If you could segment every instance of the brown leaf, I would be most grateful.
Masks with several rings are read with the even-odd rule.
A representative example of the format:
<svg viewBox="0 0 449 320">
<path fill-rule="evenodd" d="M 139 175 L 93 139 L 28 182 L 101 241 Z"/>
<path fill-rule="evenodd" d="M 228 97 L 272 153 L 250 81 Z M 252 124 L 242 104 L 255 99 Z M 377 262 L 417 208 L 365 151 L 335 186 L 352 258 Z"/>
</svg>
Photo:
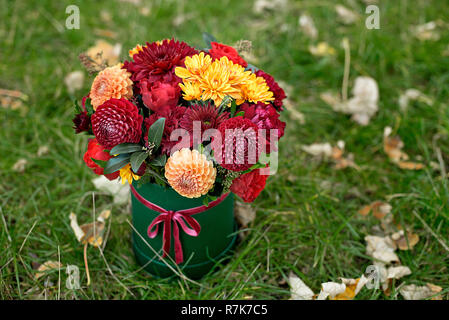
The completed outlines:
<svg viewBox="0 0 449 320">
<path fill-rule="evenodd" d="M 401 150 L 404 146 L 404 144 L 399 136 L 391 137 L 390 135 L 393 130 L 389 127 L 384 128 L 384 151 L 392 162 L 396 164 L 399 168 L 407 170 L 419 170 L 425 167 L 423 164 L 407 161 L 409 157 L 406 153 Z"/>
<path fill-rule="evenodd" d="M 400 161 L 399 160 L 398 165 L 401 169 L 412 170 L 420 170 L 424 168 L 424 165 L 420 163 L 405 161 Z"/>
<path fill-rule="evenodd" d="M 409 250 L 413 248 L 419 241 L 419 237 L 418 235 L 411 232 L 407 232 L 407 238 L 405 235 L 403 230 L 399 231 L 390 236 L 400 250 Z"/>
<path fill-rule="evenodd" d="M 246 203 L 236 202 L 235 205 L 235 216 L 239 224 L 244 228 L 248 227 L 249 224 L 254 220 L 256 216 L 256 212 L 255 211 L 251 206 L 251 205 Z"/>
<path fill-rule="evenodd" d="M 60 262 L 56 261 L 52 261 L 50 260 L 39 266 L 37 270 L 38 271 L 35 275 L 35 278 L 38 279 L 44 275 L 45 275 L 46 272 L 54 269 L 58 269 L 62 268 L 62 264 Z"/>
<path fill-rule="evenodd" d="M 105 220 L 109 218 L 111 211 L 109 210 L 104 210 L 99 216 L 95 222 L 86 224 L 79 226 L 77 220 L 76 214 L 72 213 L 70 214 L 71 226 L 76 236 L 78 241 L 84 244 L 88 243 L 94 247 L 98 247 L 102 245 L 103 241 L 103 237 L 105 230 Z"/>
<path fill-rule="evenodd" d="M 390 213 L 392 208 L 390 204 L 380 201 L 376 201 L 372 203 L 361 208 L 358 212 L 360 214 L 364 216 L 366 216 L 372 211 L 374 217 L 375 217 L 380 220 L 383 219 L 386 215 Z"/>
</svg>

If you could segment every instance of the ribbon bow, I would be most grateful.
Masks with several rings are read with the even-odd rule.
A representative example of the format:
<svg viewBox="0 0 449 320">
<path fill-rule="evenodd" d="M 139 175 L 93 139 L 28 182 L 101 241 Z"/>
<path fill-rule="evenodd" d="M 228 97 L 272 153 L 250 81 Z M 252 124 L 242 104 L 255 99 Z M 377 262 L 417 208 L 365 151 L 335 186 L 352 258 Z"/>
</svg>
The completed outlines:
<svg viewBox="0 0 449 320">
<path fill-rule="evenodd" d="M 130 186 L 131 190 L 138 201 L 148 208 L 152 210 L 160 213 L 151 223 L 148 228 L 147 233 L 150 238 L 154 238 L 157 236 L 159 229 L 159 224 L 163 224 L 163 258 L 169 254 L 171 245 L 172 223 L 173 221 L 173 233 L 174 241 L 175 261 L 177 265 L 183 262 L 183 254 L 181 242 L 179 236 L 179 224 L 184 232 L 189 235 L 194 237 L 198 236 L 201 230 L 200 224 L 191 216 L 197 213 L 203 212 L 221 203 L 230 193 L 224 194 L 219 198 L 209 203 L 208 206 L 201 206 L 177 211 L 167 210 L 150 202 L 141 196 L 131 184 Z"/>
</svg>

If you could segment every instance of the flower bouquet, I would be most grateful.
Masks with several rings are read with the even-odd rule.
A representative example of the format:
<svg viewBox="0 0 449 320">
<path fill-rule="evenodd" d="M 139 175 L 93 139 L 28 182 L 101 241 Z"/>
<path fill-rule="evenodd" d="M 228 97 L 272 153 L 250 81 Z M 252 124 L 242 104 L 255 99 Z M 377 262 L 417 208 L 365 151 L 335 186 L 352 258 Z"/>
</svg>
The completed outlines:
<svg viewBox="0 0 449 320">
<path fill-rule="evenodd" d="M 277 151 L 277 141 L 284 135 L 285 123 L 279 120 L 285 94 L 271 75 L 247 63 L 233 47 L 218 43 L 212 36 L 205 34 L 206 49 L 197 49 L 184 42 L 168 39 L 140 45 L 129 51 L 129 60 L 114 66 L 96 63 L 84 55 L 80 59 L 89 69 L 97 72 L 89 93 L 82 101 L 82 106 L 76 105 L 76 114 L 73 120 L 76 133 L 85 132 L 94 136 L 89 143 L 83 161 L 98 175 L 103 175 L 110 180 L 121 179 L 121 183 L 129 183 L 132 195 L 133 231 L 133 246 L 138 261 L 151 273 L 162 277 L 171 275 L 174 267 L 179 267 L 190 276 L 199 277 L 210 270 L 231 249 L 235 239 L 235 224 L 233 214 L 233 193 L 246 202 L 253 202 L 264 188 Z"/>
</svg>

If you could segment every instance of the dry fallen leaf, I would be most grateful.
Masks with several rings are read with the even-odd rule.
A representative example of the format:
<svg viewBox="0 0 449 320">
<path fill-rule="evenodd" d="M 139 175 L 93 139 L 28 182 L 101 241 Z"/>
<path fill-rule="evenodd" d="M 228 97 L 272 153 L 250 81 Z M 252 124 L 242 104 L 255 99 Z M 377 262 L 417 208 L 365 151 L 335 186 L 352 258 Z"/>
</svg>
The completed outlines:
<svg viewBox="0 0 449 320">
<path fill-rule="evenodd" d="M 46 272 L 50 271 L 51 270 L 58 269 L 62 268 L 62 264 L 60 262 L 51 260 L 49 261 L 48 261 L 39 266 L 37 270 L 38 271 L 35 275 L 35 278 L 38 279 L 46 274 Z"/>
<path fill-rule="evenodd" d="M 289 280 L 288 281 L 290 285 L 291 296 L 290 300 L 312 300 L 314 296 L 314 294 L 312 290 L 297 276 L 291 272 L 289 276 Z"/>
<path fill-rule="evenodd" d="M 15 164 L 13 165 L 12 170 L 19 173 L 23 173 L 25 170 L 26 166 L 28 162 L 27 160 L 22 158 L 22 159 L 17 160 Z"/>
<path fill-rule="evenodd" d="M 356 22 L 359 18 L 359 16 L 353 11 L 339 4 L 335 6 L 335 9 L 338 15 L 340 21 L 341 21 L 345 24 L 352 24 Z"/>
<path fill-rule="evenodd" d="M 49 152 L 49 147 L 45 145 L 41 146 L 40 146 L 37 152 L 37 156 L 40 157 L 41 157 L 48 154 Z"/>
<path fill-rule="evenodd" d="M 332 56 L 336 54 L 336 50 L 332 47 L 326 42 L 319 42 L 316 46 L 314 45 L 310 45 L 309 47 L 309 51 L 312 55 L 317 56 L 323 56 L 321 57 L 328 56 Z"/>
<path fill-rule="evenodd" d="M 404 230 L 401 230 L 391 235 L 392 240 L 394 241 L 397 247 L 401 250 L 409 250 L 413 248 L 419 241 L 419 237 L 418 235 L 411 232 L 407 232 L 407 238 L 405 235 Z"/>
<path fill-rule="evenodd" d="M 103 242 L 103 237 L 105 229 L 105 220 L 109 218 L 111 211 L 109 210 L 102 211 L 97 219 L 97 221 L 79 226 L 77 219 L 77 216 L 73 212 L 69 215 L 71 228 L 72 228 L 78 241 L 84 244 L 90 244 L 95 247 L 101 246 Z"/>
<path fill-rule="evenodd" d="M 366 284 L 370 280 L 363 275 L 362 276 L 361 278 L 353 279 L 349 279 L 341 278 L 342 282 L 346 287 L 344 292 L 337 294 L 334 298 L 333 296 L 332 300 L 352 300 Z"/>
<path fill-rule="evenodd" d="M 121 44 L 117 43 L 114 45 L 112 45 L 106 41 L 102 40 L 97 40 L 94 46 L 91 47 L 87 50 L 86 54 L 98 64 L 103 64 L 105 63 L 110 66 L 119 63 L 119 57 L 121 50 Z"/>
<path fill-rule="evenodd" d="M 388 236 L 383 237 L 377 236 L 369 235 L 365 237 L 365 241 L 367 242 L 366 251 L 368 255 L 386 264 L 391 263 L 395 263 L 399 262 L 399 259 L 395 252 L 396 246 L 393 240 Z"/>
<path fill-rule="evenodd" d="M 366 216 L 372 211 L 374 218 L 375 216 L 378 220 L 383 219 L 386 215 L 390 213 L 393 207 L 389 204 L 381 201 L 375 201 L 370 204 L 363 207 L 358 211 L 358 213 L 364 216 Z"/>
<path fill-rule="evenodd" d="M 238 201 L 235 204 L 235 216 L 237 221 L 243 228 L 247 228 L 250 223 L 256 218 L 256 212 L 253 207 L 249 204 Z"/>
<path fill-rule="evenodd" d="M 420 91 L 416 89 L 410 88 L 412 89 L 408 89 L 402 94 L 401 94 L 398 101 L 399 105 L 401 111 L 406 111 L 409 105 L 410 101 L 419 101 L 424 103 L 430 106 L 433 105 L 433 100 L 427 96 L 425 95 Z"/>
<path fill-rule="evenodd" d="M 408 161 L 409 157 L 406 153 L 401 150 L 404 146 L 404 144 L 399 136 L 391 137 L 392 129 L 389 127 L 385 127 L 384 132 L 384 150 L 387 155 L 392 162 L 396 164 L 399 168 L 409 170 L 421 170 L 424 166 L 423 164 L 414 162 Z"/>
<path fill-rule="evenodd" d="M 254 0 L 253 10 L 255 13 L 260 14 L 270 11 L 280 10 L 284 8 L 287 4 L 287 0 L 256 0 L 255 2 Z"/>
<path fill-rule="evenodd" d="M 411 29 L 412 33 L 418 40 L 423 41 L 429 40 L 436 41 L 440 39 L 440 34 L 438 30 L 437 29 L 437 23 L 434 21 L 432 21 L 427 23 L 415 26 L 414 25 Z"/>
<path fill-rule="evenodd" d="M 402 286 L 399 291 L 405 300 L 422 300 L 427 299 L 435 295 L 442 291 L 442 287 L 429 283 L 424 286 L 418 286 L 414 284 Z M 438 295 L 431 299 L 433 300 L 440 300 L 443 298 Z"/>
<path fill-rule="evenodd" d="M 378 110 L 378 106 L 379 92 L 377 83 L 373 78 L 360 76 L 356 78 L 352 93 L 353 91 L 353 97 L 346 101 L 342 101 L 338 95 L 326 92 L 320 95 L 321 99 L 331 106 L 334 111 L 341 112 L 347 114 L 351 114 L 353 120 L 361 125 L 367 125 L 372 117 Z"/>
<path fill-rule="evenodd" d="M 318 36 L 318 31 L 311 16 L 310 16 L 306 14 L 302 14 L 299 18 L 299 24 L 300 28 L 305 35 L 312 39 L 316 39 Z"/>
<path fill-rule="evenodd" d="M 28 101 L 28 96 L 20 91 L 15 90 L 1 89 L 0 90 L 0 107 L 2 107 L 6 109 L 16 110 L 20 110 L 23 116 L 27 113 L 28 109 L 24 104 L 24 102 Z"/>
<path fill-rule="evenodd" d="M 67 89 L 70 94 L 73 94 L 78 90 L 82 89 L 84 81 L 84 72 L 77 70 L 79 71 L 74 71 L 68 74 L 67 75 L 64 79 L 64 83 L 66 84 Z"/>
<path fill-rule="evenodd" d="M 113 203 L 119 205 L 128 203 L 130 198 L 130 191 L 129 184 L 121 184 L 120 181 L 116 180 L 111 181 L 102 175 L 92 180 L 92 182 L 97 189 L 113 196 Z"/>
<path fill-rule="evenodd" d="M 338 141 L 337 146 L 333 147 L 332 150 L 332 158 L 335 162 L 335 169 L 343 169 L 349 167 L 351 167 L 357 170 L 361 169 L 355 164 L 353 160 L 353 156 L 354 155 L 350 154 L 346 157 L 343 157 L 344 151 L 344 145 L 345 145 L 343 141 Z"/>
<path fill-rule="evenodd" d="M 316 143 L 309 145 L 305 145 L 301 147 L 304 151 L 314 156 L 319 157 L 331 157 L 333 152 L 333 149 L 330 143 Z"/>
</svg>

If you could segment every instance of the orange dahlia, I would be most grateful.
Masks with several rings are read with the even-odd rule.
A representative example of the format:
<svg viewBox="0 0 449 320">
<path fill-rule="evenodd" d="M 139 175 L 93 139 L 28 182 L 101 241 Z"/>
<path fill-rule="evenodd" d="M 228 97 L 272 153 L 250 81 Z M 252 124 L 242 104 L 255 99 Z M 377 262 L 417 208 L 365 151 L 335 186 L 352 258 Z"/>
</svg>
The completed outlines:
<svg viewBox="0 0 449 320">
<path fill-rule="evenodd" d="M 95 110 L 100 105 L 110 99 L 131 98 L 133 94 L 132 85 L 133 84 L 130 78 L 130 73 L 123 69 L 122 69 L 120 64 L 107 68 L 100 72 L 93 81 L 90 93 L 91 102 Z"/>
<path fill-rule="evenodd" d="M 208 160 L 205 155 L 200 153 L 196 150 L 191 150 L 187 148 L 182 149 L 177 151 L 170 156 L 165 166 L 165 176 L 171 187 L 181 195 L 188 198 L 196 198 L 206 194 L 213 186 L 216 178 L 216 170 L 213 166 L 212 161 Z"/>
</svg>

